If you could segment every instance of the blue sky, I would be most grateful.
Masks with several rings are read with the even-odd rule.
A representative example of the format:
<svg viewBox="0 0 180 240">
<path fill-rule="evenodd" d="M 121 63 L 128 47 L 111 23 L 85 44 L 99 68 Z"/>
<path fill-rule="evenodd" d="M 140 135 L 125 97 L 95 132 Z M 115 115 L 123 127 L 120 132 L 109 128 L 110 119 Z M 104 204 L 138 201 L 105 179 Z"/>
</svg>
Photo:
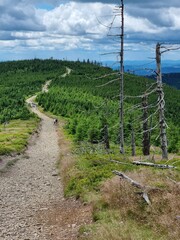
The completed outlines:
<svg viewBox="0 0 180 240">
<path fill-rule="evenodd" d="M 99 61 L 112 60 L 116 61 L 118 58 L 116 54 L 103 55 L 104 53 L 115 52 L 119 50 L 119 46 L 118 39 L 107 37 L 108 32 L 108 28 L 113 20 L 113 13 L 114 9 L 120 2 L 120 0 L 106 0 L 102 1 L 90 0 L 75 0 L 73 1 L 65 0 L 0 0 L 0 61 L 11 60 L 37 58 L 54 58 L 74 60 L 79 59 L 90 59 Z M 125 6 L 125 60 L 147 60 L 155 56 L 155 46 L 158 41 L 164 44 L 179 46 L 180 42 L 180 0 L 153 0 L 149 1 L 141 0 L 124 0 Z M 163 57 L 166 59 L 179 60 L 180 51 L 167 52 Z M 119 27 L 119 21 L 118 16 L 114 22 L 115 26 Z"/>
</svg>

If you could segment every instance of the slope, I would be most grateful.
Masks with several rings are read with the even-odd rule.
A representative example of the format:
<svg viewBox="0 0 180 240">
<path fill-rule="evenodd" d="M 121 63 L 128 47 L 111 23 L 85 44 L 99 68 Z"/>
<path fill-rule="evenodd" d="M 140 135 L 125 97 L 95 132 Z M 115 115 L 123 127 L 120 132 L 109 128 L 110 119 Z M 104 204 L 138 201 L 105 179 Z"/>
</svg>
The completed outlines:
<svg viewBox="0 0 180 240">
<path fill-rule="evenodd" d="M 110 140 L 114 143 L 118 143 L 118 111 L 119 82 L 117 73 L 108 68 L 104 68 L 90 63 L 71 62 L 66 64 L 71 67 L 72 71 L 71 75 L 63 79 L 55 78 L 52 82 L 49 94 L 42 94 L 38 96 L 38 101 L 45 109 L 54 113 L 68 118 L 68 123 L 67 127 L 70 134 L 74 135 L 77 141 L 87 140 L 94 143 L 103 141 L 103 132 L 101 130 L 107 121 L 109 128 L 109 132 Z M 137 105 L 141 108 L 142 94 L 148 88 L 155 89 L 155 81 L 129 74 L 125 74 L 125 79 L 125 136 L 127 145 L 130 145 L 131 139 L 131 131 L 133 127 L 136 135 L 136 142 L 137 146 L 141 146 L 142 120 L 141 122 L 142 111 L 132 105 Z M 180 149 L 179 135 L 178 137 L 180 113 L 179 111 L 180 105 L 180 96 L 179 91 L 168 86 L 165 86 L 166 116 L 169 127 L 168 131 L 169 143 L 169 151 L 176 152 Z M 157 96 L 155 92 L 149 97 L 149 105 L 151 105 L 149 111 L 153 116 L 153 126 L 157 125 Z M 155 129 L 152 133 L 152 144 L 159 146 L 158 129 Z M 138 95 L 141 97 L 132 97 Z"/>
</svg>

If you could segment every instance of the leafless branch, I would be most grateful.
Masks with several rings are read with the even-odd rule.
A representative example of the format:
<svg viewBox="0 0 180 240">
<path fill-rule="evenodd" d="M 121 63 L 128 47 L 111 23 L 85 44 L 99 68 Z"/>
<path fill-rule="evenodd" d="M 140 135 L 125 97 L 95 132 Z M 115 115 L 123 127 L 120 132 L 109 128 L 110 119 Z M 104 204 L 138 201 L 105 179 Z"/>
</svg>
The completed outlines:
<svg viewBox="0 0 180 240">
<path fill-rule="evenodd" d="M 104 84 L 97 86 L 95 87 L 103 87 L 110 84 L 119 80 L 119 78 L 115 78 L 117 79 L 114 79 Z"/>
<path fill-rule="evenodd" d="M 146 121 L 156 114 L 158 114 L 156 113 L 160 110 L 157 109 L 155 112 L 148 116 L 148 118 L 146 118 L 146 119 L 142 121 L 142 123 L 146 122 Z"/>
<path fill-rule="evenodd" d="M 102 55 L 107 55 L 116 54 L 120 54 L 119 50 L 118 52 L 112 52 L 99 54 Z"/>
<path fill-rule="evenodd" d="M 169 51 L 179 50 L 180 48 L 180 47 L 175 47 L 167 48 L 166 46 L 162 46 L 160 47 L 166 49 L 163 51 L 161 51 L 161 55 L 162 54 Z"/>
<path fill-rule="evenodd" d="M 130 96 L 126 95 L 125 98 L 140 98 L 144 97 L 144 95 L 148 96 L 155 92 L 156 92 L 156 88 L 151 91 L 152 92 L 147 93 L 137 96 L 132 96 L 128 95 Z"/>
<path fill-rule="evenodd" d="M 143 131 L 139 134 L 142 134 L 146 132 L 150 132 L 158 127 L 159 124 L 156 124 L 155 126 L 145 131 Z"/>
<path fill-rule="evenodd" d="M 93 80 L 101 79 L 107 77 L 114 75 L 118 75 L 120 74 L 116 72 L 114 73 L 106 74 L 97 78 L 93 78 Z"/>
<path fill-rule="evenodd" d="M 106 28 L 110 29 L 108 28 L 110 28 L 112 23 L 111 22 L 109 26 L 104 24 L 99 20 L 97 16 L 96 15 L 96 19 L 98 23 Z M 113 19 L 114 19 L 114 18 L 113 17 Z"/>
</svg>

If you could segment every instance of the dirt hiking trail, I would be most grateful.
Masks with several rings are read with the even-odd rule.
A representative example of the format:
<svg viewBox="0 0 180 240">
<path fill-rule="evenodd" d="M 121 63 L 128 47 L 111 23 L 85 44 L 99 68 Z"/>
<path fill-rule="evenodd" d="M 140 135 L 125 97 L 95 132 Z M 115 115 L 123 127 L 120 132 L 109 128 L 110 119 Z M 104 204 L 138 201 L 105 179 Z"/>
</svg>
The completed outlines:
<svg viewBox="0 0 180 240">
<path fill-rule="evenodd" d="M 0 173 L 0 240 L 41 240 L 45 239 L 50 240 L 73 240 L 77 239 L 78 231 L 79 227 L 83 224 L 89 223 L 91 221 L 90 212 L 90 208 L 81 204 L 73 199 L 64 199 L 63 194 L 63 189 L 60 177 L 57 172 L 56 166 L 60 153 L 62 154 L 64 150 L 58 143 L 58 135 L 62 136 L 57 127 L 53 125 L 53 120 L 42 113 L 34 105 L 33 110 L 42 120 L 39 133 L 30 143 L 24 155 L 20 156 L 18 162 L 13 166 L 3 173 Z M 35 96 L 27 100 L 27 102 L 33 102 L 35 97 Z"/>
</svg>

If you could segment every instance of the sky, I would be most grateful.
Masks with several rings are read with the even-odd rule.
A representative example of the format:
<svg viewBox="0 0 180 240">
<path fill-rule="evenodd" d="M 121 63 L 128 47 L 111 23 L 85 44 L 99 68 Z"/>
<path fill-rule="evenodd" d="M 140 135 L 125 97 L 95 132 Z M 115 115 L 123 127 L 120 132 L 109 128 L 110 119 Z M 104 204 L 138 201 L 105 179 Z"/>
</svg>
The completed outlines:
<svg viewBox="0 0 180 240">
<path fill-rule="evenodd" d="M 119 38 L 110 36 L 119 33 L 120 19 L 117 15 L 115 18 L 116 6 L 120 5 L 120 0 L 76 0 L 72 1 L 68 0 L 0 0 L 0 61 L 39 58 L 48 58 L 74 60 L 81 59 L 79 60 L 87 59 L 99 61 L 113 60 L 114 61 L 118 60 L 118 52 L 120 48 L 120 42 Z M 179 46 L 180 42 L 180 0 L 124 0 L 125 10 L 125 60 L 149 60 L 155 58 L 155 46 L 158 41 L 166 46 Z M 176 60 L 180 60 L 180 50 L 178 51 L 171 51 L 164 54 L 164 59 Z M 108 28 L 112 26 L 111 30 Z"/>
</svg>

